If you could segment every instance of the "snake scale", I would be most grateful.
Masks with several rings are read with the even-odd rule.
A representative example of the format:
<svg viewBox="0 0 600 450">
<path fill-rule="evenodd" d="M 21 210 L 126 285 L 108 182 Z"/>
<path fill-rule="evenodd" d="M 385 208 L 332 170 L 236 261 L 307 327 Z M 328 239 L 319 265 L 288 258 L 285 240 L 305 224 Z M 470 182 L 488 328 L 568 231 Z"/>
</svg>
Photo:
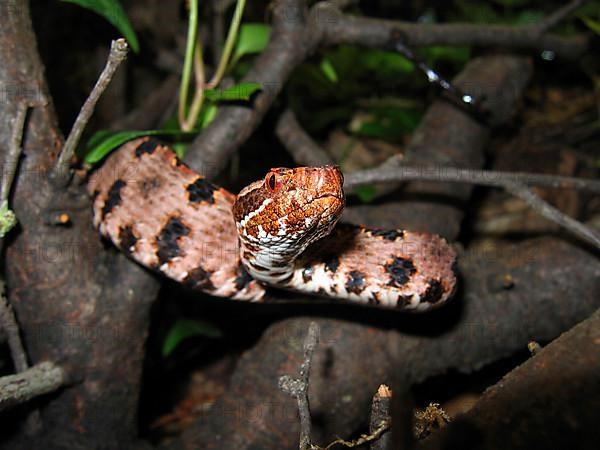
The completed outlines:
<svg viewBox="0 0 600 450">
<path fill-rule="evenodd" d="M 215 185 L 182 163 L 169 148 L 146 136 L 123 144 L 90 178 L 88 188 L 93 197 L 94 226 L 120 249 L 140 264 L 188 286 L 214 296 L 243 300 L 259 301 L 264 297 L 266 285 L 323 296 L 417 312 L 426 311 L 443 304 L 456 290 L 455 251 L 441 236 L 403 230 L 381 230 L 337 223 L 344 207 L 343 176 L 336 166 L 271 169 L 264 178 L 247 186 L 237 196 Z"/>
</svg>

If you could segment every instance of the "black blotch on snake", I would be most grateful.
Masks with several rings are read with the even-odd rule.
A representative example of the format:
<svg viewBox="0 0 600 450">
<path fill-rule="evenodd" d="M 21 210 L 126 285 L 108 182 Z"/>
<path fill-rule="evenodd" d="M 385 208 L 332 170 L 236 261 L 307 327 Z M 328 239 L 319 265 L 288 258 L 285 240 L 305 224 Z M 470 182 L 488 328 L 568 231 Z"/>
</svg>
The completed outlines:
<svg viewBox="0 0 600 450">
<path fill-rule="evenodd" d="M 328 271 L 334 273 L 337 271 L 340 262 L 338 257 L 336 256 L 330 255 L 324 259 L 325 269 L 325 271 Z"/>
<path fill-rule="evenodd" d="M 369 296 L 368 303 L 371 304 L 378 305 L 380 304 L 380 300 L 379 295 L 377 292 L 372 292 L 370 298 Z"/>
<path fill-rule="evenodd" d="M 149 139 L 141 144 L 136 148 L 135 153 L 136 157 L 140 158 L 144 153 L 150 154 L 151 155 L 156 149 L 160 144 L 156 139 Z"/>
<path fill-rule="evenodd" d="M 127 254 L 131 254 L 132 252 L 131 248 L 134 247 L 138 239 L 133 233 L 131 226 L 123 226 L 119 228 L 119 245 L 122 251 L 123 251 Z"/>
<path fill-rule="evenodd" d="M 412 275 L 416 272 L 416 269 L 412 261 L 412 260 L 400 257 L 392 256 L 392 261 L 384 266 L 386 271 L 390 276 L 389 286 L 400 287 L 407 283 Z"/>
<path fill-rule="evenodd" d="M 217 187 L 202 177 L 200 177 L 193 182 L 187 185 L 186 189 L 188 193 L 188 198 L 190 202 L 198 203 L 204 201 L 211 203 L 214 203 L 214 198 L 213 194 Z"/>
<path fill-rule="evenodd" d="M 237 272 L 235 280 L 235 285 L 238 290 L 241 290 L 245 288 L 253 279 L 242 265 L 240 265 L 237 270 Z"/>
<path fill-rule="evenodd" d="M 102 209 L 102 219 L 117 206 L 121 203 L 121 199 L 120 190 L 127 185 L 125 181 L 119 179 L 115 181 L 108 191 L 106 200 L 104 205 Z"/>
<path fill-rule="evenodd" d="M 180 255 L 180 249 L 177 241 L 180 237 L 189 235 L 190 229 L 177 217 L 171 217 L 161 231 L 158 237 L 157 242 L 158 250 L 157 255 L 161 265 Z"/>
<path fill-rule="evenodd" d="M 193 289 L 214 290 L 215 288 L 210 278 L 211 272 L 205 270 L 201 267 L 198 267 L 189 272 L 188 275 L 184 278 L 183 283 Z"/>
<path fill-rule="evenodd" d="M 404 231 L 400 230 L 386 230 L 372 229 L 371 231 L 370 229 L 370 234 L 375 237 L 381 237 L 386 240 L 393 241 L 394 241 L 399 238 L 403 238 L 404 236 Z"/>
<path fill-rule="evenodd" d="M 397 299 L 396 307 L 401 309 L 405 307 L 407 305 L 411 303 L 412 297 L 411 295 L 399 295 Z"/>
<path fill-rule="evenodd" d="M 347 291 L 354 293 L 358 295 L 363 291 L 365 287 L 364 280 L 365 274 L 359 271 L 355 270 L 349 272 L 347 281 L 345 286 Z"/>
<path fill-rule="evenodd" d="M 421 298 L 421 302 L 434 303 L 440 300 L 443 294 L 443 288 L 440 282 L 434 279 L 430 279 L 428 283 L 428 287 L 425 292 Z"/>
</svg>

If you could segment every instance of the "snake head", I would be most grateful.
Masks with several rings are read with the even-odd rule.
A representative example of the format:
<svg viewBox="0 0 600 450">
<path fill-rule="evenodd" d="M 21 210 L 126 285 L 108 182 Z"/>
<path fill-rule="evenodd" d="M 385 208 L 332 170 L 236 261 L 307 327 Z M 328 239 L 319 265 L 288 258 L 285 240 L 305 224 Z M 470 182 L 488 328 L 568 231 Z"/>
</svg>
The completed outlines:
<svg viewBox="0 0 600 450">
<path fill-rule="evenodd" d="M 322 166 L 320 167 L 278 168 L 271 169 L 262 180 L 257 181 L 244 188 L 238 195 L 233 208 L 234 217 L 242 246 L 242 260 L 250 261 L 258 259 L 264 277 L 269 269 L 281 268 L 292 261 L 312 243 L 330 233 L 341 215 L 344 206 L 343 177 L 337 166 Z M 261 275 L 248 267 L 252 275 L 260 279 Z"/>
<path fill-rule="evenodd" d="M 274 168 L 269 171 L 264 178 L 249 185 L 239 193 L 233 208 L 234 217 L 239 230 L 255 237 L 259 235 L 278 236 L 285 234 L 292 237 L 302 235 L 311 242 L 327 234 L 333 227 L 339 218 L 344 206 L 343 175 L 337 166 L 319 166 L 321 167 Z M 306 234 L 317 234 L 314 239 Z"/>
</svg>

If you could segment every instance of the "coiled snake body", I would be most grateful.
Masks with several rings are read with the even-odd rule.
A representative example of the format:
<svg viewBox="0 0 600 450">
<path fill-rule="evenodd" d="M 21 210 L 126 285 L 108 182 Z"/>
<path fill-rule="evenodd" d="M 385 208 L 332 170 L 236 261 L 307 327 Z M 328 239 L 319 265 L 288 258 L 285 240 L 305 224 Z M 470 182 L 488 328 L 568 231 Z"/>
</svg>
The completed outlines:
<svg viewBox="0 0 600 450">
<path fill-rule="evenodd" d="M 216 186 L 180 162 L 171 150 L 151 139 L 143 138 L 126 143 L 109 157 L 102 167 L 92 175 L 88 187 L 93 196 L 94 225 L 119 248 L 141 264 L 189 286 L 215 296 L 257 301 L 264 297 L 266 285 L 331 297 L 414 311 L 425 311 L 444 303 L 455 292 L 456 278 L 454 271 L 455 251 L 444 239 L 436 235 L 399 230 L 380 230 L 341 224 L 336 225 L 344 207 L 343 178 L 338 168 L 333 166 L 271 170 L 264 179 L 252 183 L 236 196 Z"/>
</svg>

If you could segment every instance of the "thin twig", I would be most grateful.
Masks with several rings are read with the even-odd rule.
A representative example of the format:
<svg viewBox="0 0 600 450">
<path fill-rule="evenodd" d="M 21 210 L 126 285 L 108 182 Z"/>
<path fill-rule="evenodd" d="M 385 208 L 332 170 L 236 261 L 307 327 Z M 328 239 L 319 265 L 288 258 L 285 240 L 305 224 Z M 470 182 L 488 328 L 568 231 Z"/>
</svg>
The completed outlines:
<svg viewBox="0 0 600 450">
<path fill-rule="evenodd" d="M 223 50 L 217 67 L 213 76 L 207 85 L 208 88 L 214 88 L 219 84 L 223 77 L 230 61 L 230 57 L 232 52 L 238 35 L 238 31 L 240 26 L 245 6 L 246 0 L 237 0 L 236 6 L 228 32 Z"/>
<path fill-rule="evenodd" d="M 372 400 L 369 430 L 371 434 L 375 433 L 381 424 L 386 422 L 391 423 L 391 403 L 392 391 L 387 385 L 381 384 L 378 389 Z M 391 434 L 383 434 L 380 438 L 371 444 L 371 450 L 391 450 Z"/>
<path fill-rule="evenodd" d="M 19 330 L 13 311 L 8 302 L 5 293 L 5 285 L 3 280 L 0 280 L 0 325 L 5 332 L 16 373 L 26 370 L 28 368 L 27 357 L 20 337 Z"/>
<path fill-rule="evenodd" d="M 345 186 L 350 188 L 365 184 L 384 182 L 426 181 L 463 183 L 499 187 L 525 201 L 532 209 L 600 249 L 600 234 L 582 223 L 571 218 L 552 206 L 528 189 L 525 185 L 535 185 L 558 188 L 571 188 L 600 193 L 600 182 L 594 180 L 539 174 L 516 173 L 466 169 L 458 169 L 454 167 L 429 167 L 418 169 L 418 166 L 407 165 L 395 168 L 375 169 L 369 169 L 348 174 L 345 178 Z"/>
<path fill-rule="evenodd" d="M 17 106 L 16 116 L 13 120 L 12 129 L 12 133 L 9 147 L 4 165 L 5 169 L 2 178 L 0 190 L 0 204 L 1 204 L 8 200 L 9 195 L 16 172 L 22 149 L 21 145 L 25 121 L 28 108 L 28 104 L 20 102 Z"/>
<path fill-rule="evenodd" d="M 283 391 L 297 399 L 300 419 L 300 431 L 299 450 L 310 450 L 317 448 L 311 442 L 311 428 L 312 428 L 308 396 L 309 378 L 312 356 L 317 344 L 318 336 L 318 326 L 316 322 L 311 322 L 304 344 L 304 360 L 300 367 L 300 378 L 294 378 L 288 375 L 280 376 L 279 383 L 279 387 Z"/>
<path fill-rule="evenodd" d="M 299 378 L 295 378 L 288 375 L 280 377 L 279 382 L 279 386 L 282 391 L 297 399 L 300 421 L 300 429 L 299 450 L 327 450 L 336 445 L 340 445 L 348 447 L 356 447 L 376 440 L 390 428 L 391 420 L 383 420 L 375 426 L 373 430 L 368 435 L 364 434 L 352 441 L 347 441 L 340 438 L 333 441 L 324 448 L 312 443 L 311 438 L 311 431 L 312 427 L 308 395 L 309 382 L 309 378 L 313 354 L 318 342 L 318 324 L 312 321 L 309 326 L 307 335 L 304 344 L 304 359 L 299 371 Z"/>
<path fill-rule="evenodd" d="M 43 362 L 23 372 L 17 374 L 4 376 L 0 378 L 0 411 L 2 411 L 23 403 L 38 396 L 52 392 L 64 385 L 67 379 L 64 369 L 49 362 Z"/>
<path fill-rule="evenodd" d="M 540 36 L 551 28 L 555 26 L 570 14 L 586 2 L 586 0 L 575 0 L 570 3 L 560 8 L 548 16 L 542 19 L 537 25 L 537 31 Z"/>
<path fill-rule="evenodd" d="M 545 201 L 528 189 L 523 184 L 508 181 L 504 186 L 505 190 L 525 201 L 532 209 L 547 218 L 558 224 L 564 228 L 600 249 L 600 235 L 597 231 L 574 219 L 565 214 Z"/>
<path fill-rule="evenodd" d="M 121 38 L 111 43 L 111 47 L 107 62 L 95 85 L 80 111 L 66 140 L 62 150 L 52 171 L 51 178 L 56 185 L 62 187 L 66 186 L 69 181 L 69 165 L 72 158 L 79 143 L 82 134 L 91 116 L 100 97 L 108 86 L 120 64 L 125 60 L 128 50 L 128 45 L 125 39 Z"/>
<path fill-rule="evenodd" d="M 573 189 L 595 193 L 600 193 L 600 180 L 588 179 L 555 175 L 521 172 L 494 171 L 462 168 L 450 165 L 433 165 L 399 164 L 392 167 L 367 169 L 354 172 L 345 175 L 344 188 L 352 189 L 358 186 L 375 183 L 380 183 L 418 181 L 445 182 L 482 185 L 493 187 L 505 187 L 508 182 L 522 183 L 523 185 L 565 189 Z"/>
<path fill-rule="evenodd" d="M 29 394 L 23 394 L 22 390 L 28 387 L 21 384 L 24 382 L 20 376 L 29 370 L 29 365 L 17 323 L 13 310 L 8 302 L 4 291 L 5 287 L 3 280 L 0 280 L 0 326 L 4 331 L 17 376 L 13 374 L 12 378 L 0 378 L 0 411 L 5 408 L 5 403 L 12 404 L 14 401 L 13 397 L 20 398 L 24 401 L 30 398 Z M 30 411 L 25 420 L 25 429 L 28 434 L 34 434 L 42 428 L 42 421 L 39 409 L 34 409 Z M 34 371 L 32 376 L 35 379 L 40 376 Z M 33 383 L 34 389 L 38 389 L 38 383 Z M 42 389 L 42 394 L 50 391 Z"/>
<path fill-rule="evenodd" d="M 368 443 L 373 442 L 379 439 L 383 434 L 389 430 L 391 424 L 390 421 L 382 421 L 376 428 L 375 430 L 368 434 L 363 434 L 358 438 L 352 441 L 348 441 L 341 439 L 337 439 L 332 442 L 326 446 L 323 450 L 328 450 L 336 445 L 340 445 L 353 448 Z"/>
</svg>

